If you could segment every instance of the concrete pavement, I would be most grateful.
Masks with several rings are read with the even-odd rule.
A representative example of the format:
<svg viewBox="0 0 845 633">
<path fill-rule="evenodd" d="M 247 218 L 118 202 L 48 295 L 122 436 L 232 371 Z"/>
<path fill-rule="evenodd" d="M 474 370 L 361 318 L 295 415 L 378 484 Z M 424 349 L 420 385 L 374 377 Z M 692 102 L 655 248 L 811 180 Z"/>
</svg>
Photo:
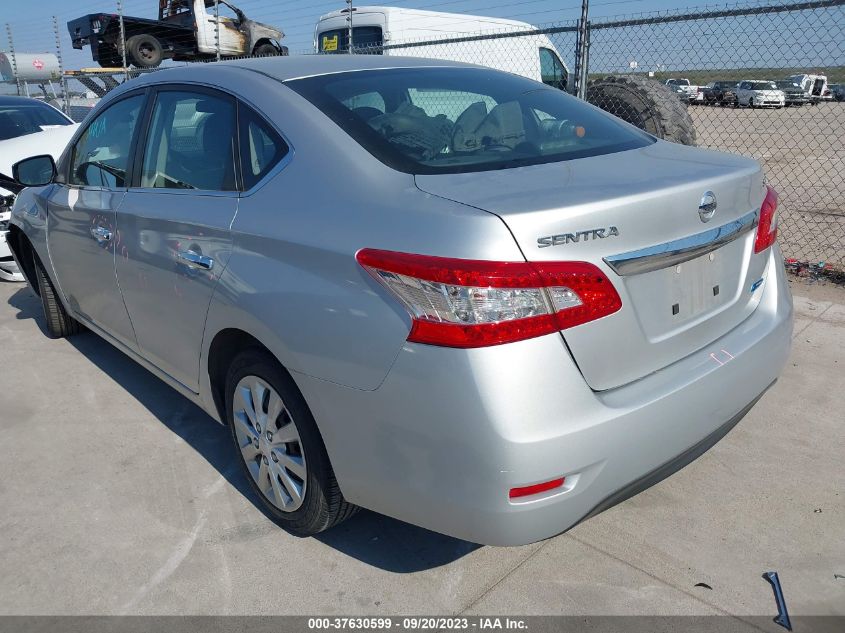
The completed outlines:
<svg viewBox="0 0 845 633">
<path fill-rule="evenodd" d="M 658 485 L 564 534 L 539 544 L 514 548 L 480 547 L 366 512 L 319 538 L 300 539 L 283 532 L 263 515 L 238 471 L 225 429 L 147 372 L 91 333 L 54 342 L 43 336 L 40 303 L 23 284 L 0 284 L 0 552 L 0 614 L 579 614 L 698 614 L 775 615 L 771 587 L 759 577 L 765 570 L 779 571 L 791 615 L 845 614 L 845 572 L 845 288 L 793 282 L 797 315 L 792 357 L 782 377 L 738 427 L 702 458 Z"/>
</svg>

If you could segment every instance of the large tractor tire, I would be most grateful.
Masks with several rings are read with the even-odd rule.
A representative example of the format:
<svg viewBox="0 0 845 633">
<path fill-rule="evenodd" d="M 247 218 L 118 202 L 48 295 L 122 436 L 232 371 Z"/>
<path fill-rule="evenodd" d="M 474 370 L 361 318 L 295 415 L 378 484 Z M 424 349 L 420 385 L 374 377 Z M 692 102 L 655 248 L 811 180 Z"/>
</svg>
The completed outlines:
<svg viewBox="0 0 845 633">
<path fill-rule="evenodd" d="M 133 65 L 139 68 L 150 68 L 159 66 L 163 58 L 163 52 L 162 45 L 156 37 L 148 34 L 141 34 L 127 38 L 126 45 L 127 54 Z"/>
<path fill-rule="evenodd" d="M 687 145 L 695 145 L 697 136 L 694 124 L 687 108 L 670 88 L 654 80 L 633 76 L 606 76 L 587 82 L 586 101 L 653 135 L 665 140 Z"/>
</svg>

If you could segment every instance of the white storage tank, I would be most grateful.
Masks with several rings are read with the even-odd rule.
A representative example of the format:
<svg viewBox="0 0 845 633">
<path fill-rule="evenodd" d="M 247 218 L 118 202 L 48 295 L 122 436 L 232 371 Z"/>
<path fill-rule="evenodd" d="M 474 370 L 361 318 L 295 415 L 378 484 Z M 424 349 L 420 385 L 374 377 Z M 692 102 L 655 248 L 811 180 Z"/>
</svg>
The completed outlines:
<svg viewBox="0 0 845 633">
<path fill-rule="evenodd" d="M 58 59 L 54 53 L 18 53 L 0 52 L 0 75 L 4 81 L 15 81 L 15 67 L 17 71 L 17 80 L 39 82 L 59 79 L 61 75 Z"/>
</svg>

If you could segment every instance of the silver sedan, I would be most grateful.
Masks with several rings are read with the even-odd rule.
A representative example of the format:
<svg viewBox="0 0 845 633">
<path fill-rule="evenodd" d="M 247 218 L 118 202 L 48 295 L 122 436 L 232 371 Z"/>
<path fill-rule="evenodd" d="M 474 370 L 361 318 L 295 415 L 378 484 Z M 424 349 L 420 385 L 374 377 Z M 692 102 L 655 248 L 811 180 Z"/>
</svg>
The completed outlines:
<svg viewBox="0 0 845 633">
<path fill-rule="evenodd" d="M 729 431 L 777 378 L 789 352 L 793 310 L 777 240 L 777 197 L 754 160 L 664 142 L 556 89 L 507 73 L 449 62 L 369 56 L 314 56 L 236 61 L 165 70 L 128 82 L 108 95 L 77 133 L 57 165 L 47 156 L 21 161 L 14 170 L 18 182 L 31 186 L 18 197 L 11 222 L 10 245 L 33 290 L 41 296 L 49 336 L 75 335 L 85 325 L 231 428 L 232 443 L 249 481 L 278 524 L 300 535 L 316 534 L 363 507 L 477 543 L 523 544 L 552 536 L 644 489 L 694 460 Z"/>
</svg>

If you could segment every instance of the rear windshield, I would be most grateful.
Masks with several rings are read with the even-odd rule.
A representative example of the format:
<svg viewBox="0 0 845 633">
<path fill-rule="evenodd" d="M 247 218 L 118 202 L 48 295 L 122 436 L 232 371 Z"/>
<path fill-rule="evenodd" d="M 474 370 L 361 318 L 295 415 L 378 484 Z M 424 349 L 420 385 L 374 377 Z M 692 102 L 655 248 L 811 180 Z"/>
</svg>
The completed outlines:
<svg viewBox="0 0 845 633">
<path fill-rule="evenodd" d="M 38 132 L 57 126 L 69 125 L 72 123 L 55 109 L 47 105 L 32 100 L 32 102 L 16 103 L 12 105 L 0 105 L 0 140 L 5 140 Z"/>
<path fill-rule="evenodd" d="M 288 81 L 287 85 L 311 102 L 378 159 L 394 169 L 415 174 L 457 173 L 490 170 L 568 160 L 635 149 L 654 143 L 653 138 L 561 91 L 518 76 L 491 70 L 470 68 L 414 68 L 364 71 L 324 75 Z"/>
<path fill-rule="evenodd" d="M 353 28 L 353 49 L 372 54 L 381 52 L 380 48 L 383 43 L 382 38 L 382 29 L 377 26 L 362 26 Z M 349 45 L 349 35 L 348 28 L 327 31 L 320 33 L 318 37 L 318 52 L 327 54 L 340 53 L 348 53 Z"/>
</svg>

